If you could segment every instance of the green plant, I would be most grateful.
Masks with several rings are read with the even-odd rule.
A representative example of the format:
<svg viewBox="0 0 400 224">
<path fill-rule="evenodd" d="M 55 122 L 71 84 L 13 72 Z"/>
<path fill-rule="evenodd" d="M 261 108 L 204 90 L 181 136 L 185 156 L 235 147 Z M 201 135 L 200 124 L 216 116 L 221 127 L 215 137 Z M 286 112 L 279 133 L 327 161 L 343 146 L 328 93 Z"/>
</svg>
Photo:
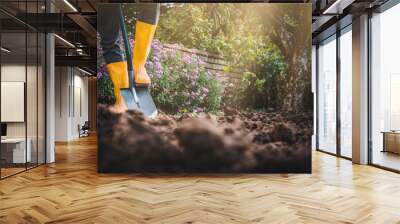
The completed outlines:
<svg viewBox="0 0 400 224">
<path fill-rule="evenodd" d="M 265 84 L 265 79 L 259 79 L 255 73 L 249 72 L 244 72 L 241 77 L 241 78 L 231 81 L 225 89 L 223 96 L 223 105 L 225 108 L 246 109 L 257 109 L 257 101 L 261 96 L 264 90 Z"/>
</svg>

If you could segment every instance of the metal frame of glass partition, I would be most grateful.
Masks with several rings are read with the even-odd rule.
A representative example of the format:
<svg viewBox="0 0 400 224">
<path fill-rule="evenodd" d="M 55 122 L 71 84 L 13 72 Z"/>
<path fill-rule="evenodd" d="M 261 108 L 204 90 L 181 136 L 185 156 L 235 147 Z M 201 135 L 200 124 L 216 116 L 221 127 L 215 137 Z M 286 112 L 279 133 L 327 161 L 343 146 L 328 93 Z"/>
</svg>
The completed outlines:
<svg viewBox="0 0 400 224">
<path fill-rule="evenodd" d="M 372 95 L 373 91 L 372 86 L 372 53 L 373 55 L 372 46 L 372 23 L 373 13 L 377 12 L 382 13 L 398 4 L 400 4 L 400 0 L 388 0 L 383 4 L 376 8 L 368 11 L 368 22 L 367 39 L 368 43 L 367 44 L 368 48 L 367 61 L 368 67 L 367 71 L 368 93 L 368 106 L 367 104 L 368 110 L 368 165 L 370 165 L 378 168 L 397 173 L 400 173 L 400 170 L 395 169 L 378 164 L 373 162 L 373 144 L 372 121 Z"/>
<path fill-rule="evenodd" d="M 340 92 L 341 70 L 340 59 L 341 61 L 340 54 L 340 37 L 345 33 L 352 30 L 348 28 L 352 26 L 351 22 L 342 28 L 336 30 L 336 32 L 319 41 L 319 42 L 316 46 L 316 93 L 317 91 L 316 98 L 316 150 L 325 153 L 342 158 L 349 160 L 353 160 L 349 157 L 345 156 L 341 154 L 341 116 L 340 118 L 341 110 L 340 105 L 341 101 Z M 321 43 L 328 40 L 334 36 L 336 37 L 331 41 L 336 41 L 336 62 L 335 60 L 336 66 L 336 153 L 329 152 L 321 148 L 320 149 L 319 138 L 320 134 L 319 125 L 320 120 L 319 115 L 319 110 L 320 102 L 319 95 L 320 91 L 319 84 L 320 80 L 319 69 L 319 62 L 320 58 L 318 49 L 320 44 Z"/>
<path fill-rule="evenodd" d="M 20 170 L 21 171 L 14 172 L 6 176 L 2 173 L 2 169 L 0 166 L 0 180 L 10 177 L 45 164 L 47 160 L 47 152 L 46 154 L 47 143 L 46 139 L 47 133 L 47 113 L 46 115 L 47 102 L 46 98 L 47 94 L 47 84 L 46 80 L 47 74 L 47 42 L 46 33 L 32 27 L 17 18 L 7 11 L 0 7 L 1 12 L 21 24 L 24 30 L 14 32 L 24 35 L 25 40 L 25 59 L 25 73 L 24 96 L 24 106 L 25 152 L 25 167 Z M 32 74 L 35 74 L 36 86 L 35 85 L 36 99 L 36 121 L 32 122 L 37 126 L 32 128 L 36 130 L 36 134 L 31 138 L 35 138 L 36 144 L 35 151 L 36 149 L 36 159 L 35 163 L 30 163 L 28 167 L 28 155 L 27 151 L 28 145 L 28 118 L 27 97 L 28 67 L 29 63 L 33 63 L 36 68 Z M 35 38 L 33 41 L 35 45 L 35 50 L 36 60 L 28 63 L 29 60 L 28 55 L 28 34 Z M 25 17 L 28 11 L 27 6 L 27 2 L 36 4 L 36 12 L 39 12 L 39 3 L 46 3 L 45 1 L 39 0 L 28 1 L 21 1 L 25 6 Z M 2 78 L 2 68 L 4 60 L 3 59 L 4 55 L 0 52 L 0 82 Z M 39 67 L 41 64 L 41 84 L 42 91 L 39 96 Z M 41 146 L 39 146 L 39 120 L 41 123 L 41 134 L 42 139 Z M 2 40 L 3 34 L 7 33 L 7 31 L 0 31 L 0 45 L 3 46 Z M 39 110 L 39 99 L 42 103 L 42 114 Z M 1 159 L 2 147 L 0 143 L 0 157 Z M 41 40 L 42 48 L 39 53 L 40 44 Z M 40 150 L 42 153 L 40 159 L 39 158 Z M 44 10 L 47 12 L 47 6 Z M 2 25 L 0 22 L 0 30 Z M 42 61 L 40 65 L 40 57 Z M 1 97 L 1 90 L 0 95 Z"/>
</svg>

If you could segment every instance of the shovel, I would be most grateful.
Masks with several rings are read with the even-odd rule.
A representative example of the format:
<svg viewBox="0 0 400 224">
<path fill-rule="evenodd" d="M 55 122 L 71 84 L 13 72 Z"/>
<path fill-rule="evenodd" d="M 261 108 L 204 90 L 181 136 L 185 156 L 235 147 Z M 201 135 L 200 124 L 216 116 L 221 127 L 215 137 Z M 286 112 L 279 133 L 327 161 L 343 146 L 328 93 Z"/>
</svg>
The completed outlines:
<svg viewBox="0 0 400 224">
<path fill-rule="evenodd" d="M 124 44 L 126 57 L 127 61 L 128 68 L 129 88 L 121 88 L 120 91 L 126 105 L 129 110 L 137 110 L 143 112 L 144 115 L 150 118 L 155 118 L 158 112 L 156 106 L 150 93 L 149 86 L 136 86 L 134 82 L 134 74 L 132 60 L 132 52 L 127 33 L 125 25 L 125 22 L 121 5 L 120 6 L 121 11 L 120 16 L 120 23 Z"/>
</svg>

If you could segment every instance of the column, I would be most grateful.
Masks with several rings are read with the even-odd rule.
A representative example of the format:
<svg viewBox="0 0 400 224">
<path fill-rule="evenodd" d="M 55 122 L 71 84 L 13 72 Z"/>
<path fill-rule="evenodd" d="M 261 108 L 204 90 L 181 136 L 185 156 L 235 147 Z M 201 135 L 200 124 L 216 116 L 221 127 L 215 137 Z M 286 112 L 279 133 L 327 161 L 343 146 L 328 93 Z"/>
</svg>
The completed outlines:
<svg viewBox="0 0 400 224">
<path fill-rule="evenodd" d="M 353 23 L 352 48 L 353 52 L 352 59 L 352 71 L 353 75 L 352 82 L 352 94 L 353 95 L 352 104 L 352 159 L 354 163 L 361 164 L 368 164 L 368 15 L 364 14 L 353 19 Z"/>
</svg>

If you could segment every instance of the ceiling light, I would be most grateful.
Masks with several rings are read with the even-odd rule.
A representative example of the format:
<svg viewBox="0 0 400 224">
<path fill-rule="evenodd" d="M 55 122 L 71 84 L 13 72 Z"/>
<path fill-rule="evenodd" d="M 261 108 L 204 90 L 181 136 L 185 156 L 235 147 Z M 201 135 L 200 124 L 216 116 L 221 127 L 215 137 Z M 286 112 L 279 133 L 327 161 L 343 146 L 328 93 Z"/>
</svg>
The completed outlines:
<svg viewBox="0 0 400 224">
<path fill-rule="evenodd" d="M 1 51 L 3 51 L 7 53 L 10 53 L 12 51 L 6 48 L 2 47 L 1 46 Z"/>
<path fill-rule="evenodd" d="M 79 70 L 84 73 L 90 76 L 93 75 L 87 71 L 82 69 L 78 67 L 78 71 Z"/>
<path fill-rule="evenodd" d="M 77 48 L 76 51 L 78 55 L 83 55 L 84 54 L 83 49 Z"/>
<path fill-rule="evenodd" d="M 72 9 L 74 12 L 78 12 L 78 10 L 67 0 L 63 0 L 66 5 L 68 5 L 68 7 Z"/>
<path fill-rule="evenodd" d="M 75 48 L 75 45 L 74 45 L 70 42 L 60 36 L 56 34 L 53 35 L 58 38 L 60 40 L 69 46 L 73 48 Z"/>
</svg>

